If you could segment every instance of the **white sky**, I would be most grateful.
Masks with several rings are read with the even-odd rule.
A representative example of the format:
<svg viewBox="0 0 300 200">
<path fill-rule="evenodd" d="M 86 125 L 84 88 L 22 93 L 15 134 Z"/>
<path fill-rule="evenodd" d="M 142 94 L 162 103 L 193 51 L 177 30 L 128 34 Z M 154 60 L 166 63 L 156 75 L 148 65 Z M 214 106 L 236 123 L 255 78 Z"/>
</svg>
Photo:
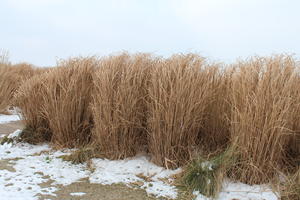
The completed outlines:
<svg viewBox="0 0 300 200">
<path fill-rule="evenodd" d="M 232 62 L 239 58 L 243 58 L 253 55 L 270 55 L 276 53 L 286 53 L 300 55 L 300 0 L 0 0 L 0 49 L 9 50 L 11 62 L 19 62 L 24 61 L 42 66 L 54 65 L 59 58 L 67 58 L 71 56 L 86 55 L 106 55 L 126 50 L 130 52 L 149 52 L 159 55 L 168 56 L 174 53 L 181 53 L 194 52 L 218 61 Z"/>
</svg>

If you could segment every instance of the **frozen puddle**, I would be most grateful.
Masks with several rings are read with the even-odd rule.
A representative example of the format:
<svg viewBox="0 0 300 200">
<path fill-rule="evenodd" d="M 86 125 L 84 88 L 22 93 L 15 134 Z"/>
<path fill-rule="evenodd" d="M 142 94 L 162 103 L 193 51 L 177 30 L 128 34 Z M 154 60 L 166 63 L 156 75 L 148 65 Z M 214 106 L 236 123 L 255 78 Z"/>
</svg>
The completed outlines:
<svg viewBox="0 0 300 200">
<path fill-rule="evenodd" d="M 0 189 L 1 199 L 10 200 L 37 200 L 40 195 L 48 195 L 56 196 L 55 192 L 59 190 L 59 186 L 65 186 L 79 181 L 84 178 L 88 178 L 91 183 L 96 183 L 106 185 L 117 183 L 122 183 L 132 187 L 138 187 L 143 189 L 149 194 L 159 197 L 176 198 L 178 190 L 172 184 L 173 180 L 172 176 L 180 172 L 180 169 L 174 170 L 168 170 L 152 164 L 146 156 L 138 156 L 130 159 L 120 160 L 92 159 L 93 172 L 84 164 L 75 165 L 62 160 L 60 156 L 68 154 L 70 150 L 65 152 L 59 151 L 54 151 L 47 145 L 33 145 L 22 143 L 17 144 L 8 144 L 0 145 L 0 159 L 10 166 L 0 170 Z M 238 183 L 227 182 L 219 196 L 218 200 L 244 199 L 263 200 L 278 200 L 276 196 L 269 188 L 262 186 L 251 186 Z M 209 199 L 195 191 L 195 200 L 207 200 Z M 82 196 L 83 199 L 86 193 L 79 191 L 70 193 L 71 196 Z M 17 136 L 20 131 L 16 131 L 8 136 L 13 138 Z"/>
<path fill-rule="evenodd" d="M 19 121 L 20 119 L 19 115 L 13 114 L 15 115 L 6 115 L 0 114 L 0 124 L 3 124 L 15 121 Z"/>
</svg>

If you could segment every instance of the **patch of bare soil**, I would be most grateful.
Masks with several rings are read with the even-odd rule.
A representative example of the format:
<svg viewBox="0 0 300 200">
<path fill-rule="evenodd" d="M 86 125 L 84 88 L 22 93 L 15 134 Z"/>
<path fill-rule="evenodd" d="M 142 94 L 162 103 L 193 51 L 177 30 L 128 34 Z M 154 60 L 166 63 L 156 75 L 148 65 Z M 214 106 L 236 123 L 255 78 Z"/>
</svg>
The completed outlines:
<svg viewBox="0 0 300 200">
<path fill-rule="evenodd" d="M 0 124 L 0 135 L 7 134 L 11 133 L 18 129 L 23 129 L 24 127 L 24 125 L 22 121 L 17 121 L 8 123 L 2 124 Z"/>
<path fill-rule="evenodd" d="M 89 183 L 88 179 L 83 179 L 82 182 L 77 182 L 67 186 L 63 186 L 59 187 L 59 190 L 55 194 L 58 196 L 40 196 L 40 200 L 48 199 L 55 200 L 154 200 L 155 198 L 147 196 L 146 192 L 141 189 L 133 189 L 121 184 L 107 185 L 95 184 Z M 86 193 L 81 196 L 74 196 L 70 193 Z"/>
<path fill-rule="evenodd" d="M 0 160 L 0 170 L 6 170 L 11 172 L 15 172 L 17 171 L 13 168 L 11 163 L 9 161 L 11 160 Z"/>
</svg>

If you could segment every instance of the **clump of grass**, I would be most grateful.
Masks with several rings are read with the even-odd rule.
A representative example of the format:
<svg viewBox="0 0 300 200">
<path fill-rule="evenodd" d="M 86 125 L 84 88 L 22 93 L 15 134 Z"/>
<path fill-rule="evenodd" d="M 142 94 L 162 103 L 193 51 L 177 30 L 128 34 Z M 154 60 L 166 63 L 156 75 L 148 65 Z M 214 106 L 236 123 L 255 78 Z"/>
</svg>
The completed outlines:
<svg viewBox="0 0 300 200">
<path fill-rule="evenodd" d="M 25 82 L 20 87 L 14 96 L 14 104 L 20 108 L 22 118 L 24 121 L 25 127 L 23 136 L 23 140 L 30 143 L 30 142 L 35 143 L 39 142 L 50 141 L 52 136 L 52 133 L 49 126 L 49 120 L 45 116 L 44 108 L 45 104 L 45 97 L 44 99 L 45 91 L 45 83 L 47 79 L 49 71 L 45 73 L 38 76 L 34 76 Z"/>
<path fill-rule="evenodd" d="M 2 145 L 6 144 L 7 142 L 7 144 L 12 143 L 14 142 L 13 138 L 9 138 L 8 136 L 5 136 L 1 138 L 0 143 Z"/>
<path fill-rule="evenodd" d="M 52 133 L 51 142 L 56 145 L 62 147 L 70 147 L 83 146 L 90 141 L 91 130 L 93 126 L 92 114 L 89 107 L 91 100 L 91 93 L 93 86 L 93 82 L 92 75 L 98 62 L 96 58 L 76 58 L 63 61 L 47 75 L 46 80 L 43 85 L 42 102 L 43 102 L 42 109 L 43 116 L 49 124 L 49 127 Z"/>
<path fill-rule="evenodd" d="M 83 145 L 89 142 L 91 133 L 92 124 L 92 118 L 89 106 L 91 99 L 91 90 L 93 86 L 92 79 L 93 70 L 97 64 L 97 60 L 93 58 L 79 58 L 77 59 L 71 59 L 65 62 L 61 62 L 59 66 L 55 68 L 49 69 L 44 73 L 38 76 L 33 77 L 21 86 L 15 96 L 15 103 L 20 109 L 25 122 L 26 128 L 24 136 L 24 140 L 35 143 L 38 141 L 49 140 L 54 144 L 63 147 L 74 147 L 78 145 Z"/>
<path fill-rule="evenodd" d="M 68 161 L 74 163 L 72 164 L 77 164 L 84 163 L 88 161 L 92 158 L 96 157 L 100 154 L 96 153 L 96 152 L 94 148 L 88 147 L 84 147 L 79 149 L 74 152 L 73 151 L 70 155 L 66 155 L 60 156 L 64 161 Z"/>
<path fill-rule="evenodd" d="M 152 75 L 148 87 L 148 108 L 147 125 L 149 133 L 148 141 L 150 153 L 154 156 L 153 160 L 156 164 L 170 168 L 174 168 L 186 164 L 192 157 L 193 153 L 197 147 L 202 136 L 200 133 L 203 128 L 204 122 L 207 115 L 207 109 L 212 101 L 215 93 L 214 82 L 218 71 L 217 67 L 209 66 L 202 57 L 195 55 L 189 54 L 187 55 L 176 55 L 168 59 L 159 61 L 152 71 Z M 203 130 L 202 134 L 206 134 Z"/>
<path fill-rule="evenodd" d="M 26 126 L 22 131 L 18 139 L 19 142 L 25 142 L 31 144 L 37 144 L 49 141 L 51 140 L 51 134 L 48 129 L 42 128 L 44 127 L 33 128 Z M 48 134 L 47 132 L 48 130 Z"/>
<path fill-rule="evenodd" d="M 190 191 L 198 191 L 202 194 L 208 197 L 216 197 L 220 191 L 222 186 L 224 177 L 226 176 L 226 172 L 235 161 L 236 159 L 233 150 L 233 146 L 222 153 L 208 158 L 200 157 L 199 156 L 195 159 L 191 161 L 189 165 L 187 165 L 186 169 L 182 178 L 182 182 L 185 187 Z"/>
<path fill-rule="evenodd" d="M 299 115 L 299 100 L 300 94 L 299 81 L 299 75 L 296 64 L 292 58 L 284 56 L 277 56 L 270 58 L 256 58 L 246 62 L 239 63 L 237 68 L 232 77 L 232 89 L 230 102 L 232 110 L 230 130 L 232 143 L 237 144 L 237 150 L 240 155 L 240 160 L 234 168 L 230 177 L 249 184 L 257 184 L 266 183 L 272 180 L 277 171 L 286 168 L 288 163 L 286 154 L 290 140 L 294 134 L 293 125 L 296 122 L 294 116 Z"/>
<path fill-rule="evenodd" d="M 4 112 L 8 107 L 13 105 L 13 97 L 16 91 L 23 82 L 25 80 L 26 80 L 34 74 L 34 68 L 30 65 L 25 63 L 14 65 L 9 64 L 5 63 L 0 64 L 0 86 L 1 84 L 0 91 L 0 111 Z"/>
<path fill-rule="evenodd" d="M 133 156 L 139 151 L 143 149 L 147 141 L 147 133 L 145 128 L 146 120 L 146 105 L 145 101 L 147 94 L 147 85 L 149 78 L 149 71 L 153 64 L 153 62 L 148 55 L 144 54 L 130 56 L 125 53 L 118 56 L 109 57 L 101 60 L 100 66 L 96 71 L 94 75 L 94 86 L 92 107 L 93 115 L 95 122 L 95 128 L 93 134 L 95 144 L 105 156 L 111 159 L 118 159 Z"/>
</svg>

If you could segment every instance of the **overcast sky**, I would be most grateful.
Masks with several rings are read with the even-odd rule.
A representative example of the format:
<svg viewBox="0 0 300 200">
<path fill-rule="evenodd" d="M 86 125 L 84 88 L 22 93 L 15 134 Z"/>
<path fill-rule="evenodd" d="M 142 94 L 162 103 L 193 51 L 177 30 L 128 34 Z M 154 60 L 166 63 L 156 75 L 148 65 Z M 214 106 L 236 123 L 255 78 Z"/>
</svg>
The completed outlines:
<svg viewBox="0 0 300 200">
<path fill-rule="evenodd" d="M 174 53 L 184 53 L 191 52 L 198 53 L 211 59 L 217 61 L 233 62 L 238 58 L 243 58 L 253 55 L 270 55 L 276 53 L 284 53 L 295 54 L 298 58 L 300 54 L 300 0 L 294 0 L 0 0 L 0 48 L 9 51 L 11 62 L 18 62 L 24 61 L 41 66 L 54 65 L 59 58 L 67 58 L 71 56 L 86 55 L 106 55 L 123 51 L 136 52 L 148 52 L 164 56 L 168 56 Z"/>
</svg>

